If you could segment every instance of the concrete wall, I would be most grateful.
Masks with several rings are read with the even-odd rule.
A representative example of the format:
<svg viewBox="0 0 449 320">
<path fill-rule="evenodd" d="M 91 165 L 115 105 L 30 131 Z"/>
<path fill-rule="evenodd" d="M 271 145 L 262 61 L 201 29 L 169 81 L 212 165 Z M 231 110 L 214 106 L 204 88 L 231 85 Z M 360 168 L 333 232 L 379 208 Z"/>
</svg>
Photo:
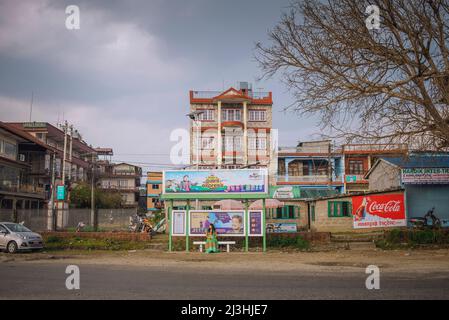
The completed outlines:
<svg viewBox="0 0 449 320">
<path fill-rule="evenodd" d="M 441 219 L 445 220 L 449 220 L 449 185 L 405 185 L 406 195 L 406 204 L 408 217 L 423 216 L 434 206 L 435 210 L 434 214 Z"/>
<path fill-rule="evenodd" d="M 369 190 L 384 190 L 393 188 L 400 187 L 401 183 L 400 178 L 400 169 L 387 163 L 381 160 L 376 167 L 369 176 Z"/>
</svg>

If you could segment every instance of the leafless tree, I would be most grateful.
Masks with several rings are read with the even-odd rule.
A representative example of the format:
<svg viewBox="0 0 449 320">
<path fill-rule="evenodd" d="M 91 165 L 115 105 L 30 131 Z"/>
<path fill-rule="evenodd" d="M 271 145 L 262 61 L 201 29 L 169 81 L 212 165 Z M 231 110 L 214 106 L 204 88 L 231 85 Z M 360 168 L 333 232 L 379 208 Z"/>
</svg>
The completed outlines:
<svg viewBox="0 0 449 320">
<path fill-rule="evenodd" d="M 449 148 L 449 0 L 377 0 L 365 1 L 343 0 L 305 0 L 293 2 L 289 11 L 283 14 L 279 23 L 269 34 L 270 44 L 256 43 L 256 57 L 263 71 L 263 77 L 270 77 L 279 73 L 295 97 L 294 105 L 288 106 L 303 115 L 318 114 L 326 131 L 336 138 L 344 138 L 346 142 L 362 141 L 407 143 L 413 148 L 445 150 Z M 366 20 L 370 18 L 366 11 L 368 5 L 376 5 L 380 10 L 380 29 L 367 29 Z"/>
</svg>

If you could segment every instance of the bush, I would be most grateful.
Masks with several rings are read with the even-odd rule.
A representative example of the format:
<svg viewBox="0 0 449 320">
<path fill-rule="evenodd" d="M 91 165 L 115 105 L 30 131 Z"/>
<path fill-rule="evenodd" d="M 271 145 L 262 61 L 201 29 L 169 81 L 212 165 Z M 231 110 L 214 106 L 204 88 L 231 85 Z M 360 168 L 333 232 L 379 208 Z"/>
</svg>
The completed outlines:
<svg viewBox="0 0 449 320">
<path fill-rule="evenodd" d="M 282 236 L 272 236 L 268 238 L 267 244 L 269 247 L 282 248 L 287 248 L 287 247 L 300 249 L 302 250 L 306 250 L 310 248 L 310 243 L 299 235 L 294 237 Z"/>
<path fill-rule="evenodd" d="M 435 229 L 414 230 L 394 229 L 385 233 L 385 238 L 376 242 L 376 246 L 385 249 L 392 249 L 404 247 L 413 247 L 421 245 L 445 245 L 449 244 L 449 230 Z"/>
</svg>

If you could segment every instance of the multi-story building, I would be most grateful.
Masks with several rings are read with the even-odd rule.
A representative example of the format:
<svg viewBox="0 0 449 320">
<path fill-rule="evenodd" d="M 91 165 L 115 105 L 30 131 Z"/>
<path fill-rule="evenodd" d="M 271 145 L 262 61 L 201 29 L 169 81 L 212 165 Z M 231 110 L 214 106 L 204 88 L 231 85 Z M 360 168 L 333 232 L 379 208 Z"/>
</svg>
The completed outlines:
<svg viewBox="0 0 449 320">
<path fill-rule="evenodd" d="M 190 114 L 191 119 L 190 138 L 190 163 L 193 167 L 197 165 L 200 169 L 215 168 L 231 169 L 245 167 L 269 167 L 272 154 L 270 150 L 271 145 L 272 115 L 272 92 L 254 92 L 249 84 L 245 82 L 241 82 L 238 89 L 232 87 L 225 91 L 190 91 Z"/>
<path fill-rule="evenodd" d="M 95 149 L 88 145 L 82 138 L 80 134 L 76 131 L 64 133 L 64 131 L 46 122 L 26 122 L 22 123 L 10 123 L 10 125 L 34 137 L 48 147 L 55 151 L 55 168 L 56 184 L 59 184 L 62 179 L 62 171 L 65 167 L 65 183 L 74 183 L 87 180 L 87 174 L 91 167 L 92 160 L 96 158 L 96 154 Z M 39 164 L 42 182 L 45 184 L 50 184 L 51 175 L 49 171 L 41 171 L 44 167 L 45 161 L 49 162 L 49 156 L 44 160 L 42 158 Z M 64 142 L 66 139 L 66 146 L 65 165 L 63 164 L 64 154 Z M 34 155 L 30 154 L 30 157 Z"/>
<path fill-rule="evenodd" d="M 55 151 L 31 135 L 16 128 L 6 123 L 0 122 L 0 209 L 33 209 L 44 208 L 50 196 L 50 181 L 41 178 L 50 174 L 51 170 L 50 156 Z"/>
<path fill-rule="evenodd" d="M 365 176 L 377 159 L 384 157 L 405 157 L 408 152 L 408 146 L 405 144 L 350 144 L 342 146 L 342 153 L 344 157 L 344 181 L 346 193 L 350 193 L 364 191 L 369 191 L 369 182 L 365 177 Z"/>
<path fill-rule="evenodd" d="M 278 172 L 276 184 L 281 185 L 293 186 L 296 185 L 302 188 L 330 188 L 342 192 L 343 186 L 343 167 L 342 154 L 332 149 L 331 141 L 330 140 L 320 141 L 300 142 L 296 147 L 280 147 L 278 151 Z"/>
<path fill-rule="evenodd" d="M 140 167 L 125 163 L 114 164 L 104 160 L 97 163 L 98 172 L 97 187 L 106 192 L 116 192 L 120 194 L 122 199 L 122 207 L 138 207 L 139 192 L 141 175 L 142 175 L 142 170 Z"/>
<path fill-rule="evenodd" d="M 147 205 L 147 210 L 149 213 L 158 212 L 163 208 L 163 201 L 161 200 L 162 186 L 162 172 L 148 172 L 147 175 L 146 187 Z"/>
</svg>

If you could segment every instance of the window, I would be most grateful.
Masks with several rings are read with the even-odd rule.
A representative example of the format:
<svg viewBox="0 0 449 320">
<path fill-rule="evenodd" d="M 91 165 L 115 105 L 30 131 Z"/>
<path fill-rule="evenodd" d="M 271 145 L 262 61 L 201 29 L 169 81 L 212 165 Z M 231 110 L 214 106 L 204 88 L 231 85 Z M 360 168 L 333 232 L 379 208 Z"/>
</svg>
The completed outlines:
<svg viewBox="0 0 449 320">
<path fill-rule="evenodd" d="M 119 187 L 128 187 L 128 180 L 119 180 Z"/>
<path fill-rule="evenodd" d="M 222 121 L 241 121 L 241 110 L 235 109 L 226 109 L 222 110 Z"/>
<path fill-rule="evenodd" d="M 45 143 L 46 143 L 46 133 L 36 133 L 36 138 Z"/>
<path fill-rule="evenodd" d="M 201 137 L 201 149 L 204 150 L 210 150 L 214 149 L 214 137 Z"/>
<path fill-rule="evenodd" d="M 249 110 L 249 121 L 266 121 L 266 111 L 264 110 Z"/>
<path fill-rule="evenodd" d="M 311 221 L 314 222 L 315 222 L 315 204 L 312 204 L 310 208 L 311 210 Z"/>
<path fill-rule="evenodd" d="M 267 140 L 266 137 L 249 137 L 248 140 L 248 148 L 251 150 L 266 150 L 267 146 L 266 144 Z"/>
<path fill-rule="evenodd" d="M 226 151 L 233 151 L 237 152 L 242 150 L 242 138 L 241 136 L 225 135 L 223 138 L 223 144 Z"/>
<path fill-rule="evenodd" d="M 299 217 L 299 207 L 290 205 L 286 205 L 285 207 L 279 208 L 276 209 L 276 219 L 294 219 Z M 296 214 L 296 211 L 298 211 L 298 214 Z"/>
<path fill-rule="evenodd" d="M 14 144 L 10 143 L 6 141 L 3 141 L 2 144 L 2 148 L 0 149 L 1 153 L 2 153 L 7 156 L 7 157 L 16 159 L 17 157 L 17 146 Z"/>
<path fill-rule="evenodd" d="M 329 201 L 328 204 L 328 217 L 350 217 L 352 214 L 352 206 L 351 202 L 345 201 Z"/>
<path fill-rule="evenodd" d="M 364 173 L 363 162 L 363 160 L 349 160 L 349 174 L 360 175 Z"/>
<path fill-rule="evenodd" d="M 204 113 L 199 114 L 198 119 L 201 121 L 213 121 L 214 119 L 214 110 L 212 109 L 208 109 L 204 110 L 198 110 L 196 111 L 201 111 Z"/>
<path fill-rule="evenodd" d="M 159 189 L 159 185 L 157 184 L 152 184 L 152 189 Z"/>
</svg>

